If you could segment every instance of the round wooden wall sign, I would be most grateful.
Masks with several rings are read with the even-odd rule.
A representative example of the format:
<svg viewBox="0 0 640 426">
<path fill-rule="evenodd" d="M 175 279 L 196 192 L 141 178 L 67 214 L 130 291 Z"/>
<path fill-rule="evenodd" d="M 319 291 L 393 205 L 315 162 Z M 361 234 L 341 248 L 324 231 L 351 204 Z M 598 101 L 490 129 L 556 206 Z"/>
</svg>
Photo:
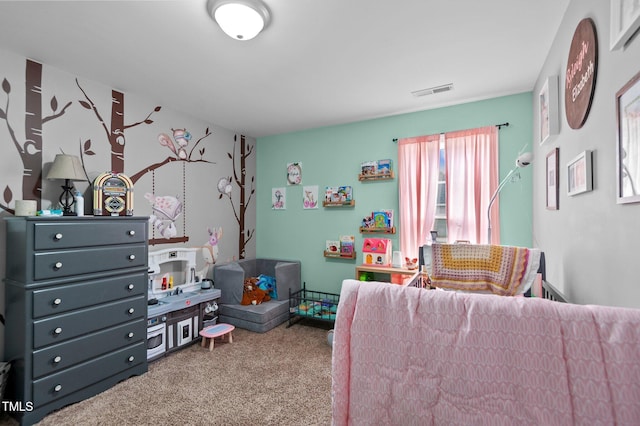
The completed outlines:
<svg viewBox="0 0 640 426">
<path fill-rule="evenodd" d="M 581 21 L 576 28 L 570 48 L 567 65 L 565 80 L 565 110 L 568 123 L 571 128 L 578 129 L 582 127 L 588 115 L 593 98 L 595 88 L 597 69 L 597 39 L 595 25 L 591 18 L 586 18 Z"/>
</svg>

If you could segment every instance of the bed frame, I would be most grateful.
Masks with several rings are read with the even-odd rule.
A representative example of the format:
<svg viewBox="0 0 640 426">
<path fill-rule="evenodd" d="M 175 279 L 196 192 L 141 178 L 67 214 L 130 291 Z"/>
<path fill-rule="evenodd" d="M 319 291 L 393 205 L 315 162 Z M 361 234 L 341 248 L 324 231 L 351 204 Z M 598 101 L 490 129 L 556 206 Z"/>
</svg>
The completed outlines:
<svg viewBox="0 0 640 426">
<path fill-rule="evenodd" d="M 550 300 L 564 303 L 568 303 L 568 301 L 562 293 L 549 283 L 543 280 L 542 283 L 542 293 L 541 298 Z"/>
</svg>

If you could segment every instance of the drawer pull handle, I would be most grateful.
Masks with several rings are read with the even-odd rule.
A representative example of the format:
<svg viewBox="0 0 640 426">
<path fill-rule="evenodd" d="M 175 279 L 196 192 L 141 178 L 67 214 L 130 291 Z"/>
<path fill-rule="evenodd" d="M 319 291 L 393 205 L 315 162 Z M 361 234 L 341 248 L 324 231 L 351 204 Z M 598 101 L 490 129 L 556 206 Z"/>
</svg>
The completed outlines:
<svg viewBox="0 0 640 426">
<path fill-rule="evenodd" d="M 128 256 L 128 259 L 131 260 L 135 260 L 136 256 L 133 254 L 132 254 Z"/>
<path fill-rule="evenodd" d="M 60 392 L 62 390 L 62 386 L 59 384 L 55 386 L 54 389 L 55 392 Z"/>
<path fill-rule="evenodd" d="M 62 333 L 62 328 L 60 327 L 56 327 L 58 328 L 54 329 L 54 334 L 59 335 Z"/>
<path fill-rule="evenodd" d="M 56 233 L 54 237 L 54 240 L 61 240 L 63 238 L 63 234 L 61 233 Z"/>
<path fill-rule="evenodd" d="M 55 358 L 54 356 L 53 363 L 57 363 L 56 364 L 61 362 L 61 358 L 60 356 L 56 356 Z"/>
<path fill-rule="evenodd" d="M 130 339 L 134 337 L 134 333 L 133 332 L 129 332 L 128 334 L 128 338 Z"/>
<path fill-rule="evenodd" d="M 133 362 L 135 358 L 133 357 L 135 356 L 130 356 L 128 359 L 129 362 Z"/>
<path fill-rule="evenodd" d="M 127 287 L 128 290 L 130 291 L 134 289 L 134 285 L 133 284 L 129 284 Z"/>
<path fill-rule="evenodd" d="M 61 262 L 56 262 L 54 266 L 54 269 L 58 270 L 62 268 L 63 267 L 63 263 Z"/>
<path fill-rule="evenodd" d="M 128 312 L 130 315 L 134 313 L 135 309 L 134 311 L 134 308 L 130 308 L 128 311 Z"/>
<path fill-rule="evenodd" d="M 133 236 L 135 235 L 135 231 L 134 230 L 130 230 L 127 232 L 129 236 Z"/>
<path fill-rule="evenodd" d="M 62 301 L 61 300 L 60 298 L 56 298 L 53 302 L 53 305 L 60 305 Z"/>
</svg>

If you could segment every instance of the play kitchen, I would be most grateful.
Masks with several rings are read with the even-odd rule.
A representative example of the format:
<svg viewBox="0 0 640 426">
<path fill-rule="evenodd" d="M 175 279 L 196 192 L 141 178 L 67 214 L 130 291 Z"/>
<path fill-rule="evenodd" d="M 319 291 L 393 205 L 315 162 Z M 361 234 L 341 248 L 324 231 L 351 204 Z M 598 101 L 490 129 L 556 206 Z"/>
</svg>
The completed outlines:
<svg viewBox="0 0 640 426">
<path fill-rule="evenodd" d="M 213 288 L 213 283 L 206 277 L 208 269 L 196 270 L 196 256 L 200 249 L 193 248 L 177 248 L 149 252 L 149 262 L 147 348 L 147 359 L 151 361 L 159 358 L 190 343 L 198 337 L 198 333 L 203 327 L 217 323 L 217 301 L 220 297 L 220 290 Z"/>
</svg>

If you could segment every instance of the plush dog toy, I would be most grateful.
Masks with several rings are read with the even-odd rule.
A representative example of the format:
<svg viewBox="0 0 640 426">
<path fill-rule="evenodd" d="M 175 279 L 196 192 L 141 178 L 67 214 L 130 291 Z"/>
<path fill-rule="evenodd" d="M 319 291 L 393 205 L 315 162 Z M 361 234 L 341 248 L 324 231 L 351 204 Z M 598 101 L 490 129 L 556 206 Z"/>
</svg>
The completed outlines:
<svg viewBox="0 0 640 426">
<path fill-rule="evenodd" d="M 241 305 L 256 305 L 271 300 L 271 298 L 268 293 L 258 287 L 258 278 L 252 277 L 244 280 L 243 296 L 241 301 Z"/>
</svg>

